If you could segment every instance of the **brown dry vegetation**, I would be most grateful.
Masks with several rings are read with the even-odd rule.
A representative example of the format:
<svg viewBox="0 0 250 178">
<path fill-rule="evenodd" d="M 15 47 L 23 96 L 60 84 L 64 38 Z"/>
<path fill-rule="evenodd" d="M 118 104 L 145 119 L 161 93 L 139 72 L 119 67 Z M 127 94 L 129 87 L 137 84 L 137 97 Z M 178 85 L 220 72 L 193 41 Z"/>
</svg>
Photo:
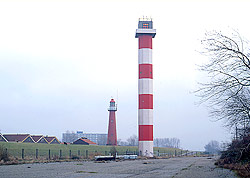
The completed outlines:
<svg viewBox="0 0 250 178">
<path fill-rule="evenodd" d="M 221 167 L 233 170 L 235 170 L 239 176 L 244 177 L 250 177 L 250 135 L 249 135 L 247 136 L 246 136 L 241 139 L 232 141 L 231 145 L 229 145 L 228 150 L 222 152 L 222 154 L 220 158 L 215 164 Z"/>
</svg>

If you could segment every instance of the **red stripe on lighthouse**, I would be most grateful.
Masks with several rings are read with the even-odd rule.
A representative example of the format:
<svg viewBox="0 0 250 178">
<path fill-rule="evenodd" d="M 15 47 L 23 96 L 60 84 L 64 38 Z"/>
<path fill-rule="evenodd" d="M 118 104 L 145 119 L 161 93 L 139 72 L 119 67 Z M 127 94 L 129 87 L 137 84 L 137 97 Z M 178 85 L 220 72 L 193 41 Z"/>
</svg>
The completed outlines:
<svg viewBox="0 0 250 178">
<path fill-rule="evenodd" d="M 139 94 L 139 109 L 153 109 L 153 95 L 151 94 Z"/>
<path fill-rule="evenodd" d="M 152 36 L 148 35 L 143 35 L 139 36 L 139 49 L 144 48 L 148 48 L 152 49 Z"/>
<path fill-rule="evenodd" d="M 153 79 L 153 73 L 152 69 L 152 67 L 153 69 L 152 64 L 139 64 L 139 79 L 144 78 L 148 78 Z"/>
<path fill-rule="evenodd" d="M 139 125 L 139 141 L 153 141 L 153 125 Z"/>
</svg>

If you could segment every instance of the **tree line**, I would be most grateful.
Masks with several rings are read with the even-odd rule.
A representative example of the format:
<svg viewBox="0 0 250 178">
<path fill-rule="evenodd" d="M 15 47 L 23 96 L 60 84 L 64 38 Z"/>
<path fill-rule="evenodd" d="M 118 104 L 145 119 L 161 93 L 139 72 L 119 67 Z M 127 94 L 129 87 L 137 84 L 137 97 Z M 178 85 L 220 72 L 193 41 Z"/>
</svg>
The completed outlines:
<svg viewBox="0 0 250 178">
<path fill-rule="evenodd" d="M 155 138 L 154 141 L 154 146 L 157 147 L 161 147 L 176 148 L 180 148 L 180 139 L 176 138 Z M 138 146 L 138 137 L 135 135 L 130 136 L 126 141 L 124 141 L 120 140 L 122 139 L 118 139 L 118 145 L 125 146 Z"/>
</svg>

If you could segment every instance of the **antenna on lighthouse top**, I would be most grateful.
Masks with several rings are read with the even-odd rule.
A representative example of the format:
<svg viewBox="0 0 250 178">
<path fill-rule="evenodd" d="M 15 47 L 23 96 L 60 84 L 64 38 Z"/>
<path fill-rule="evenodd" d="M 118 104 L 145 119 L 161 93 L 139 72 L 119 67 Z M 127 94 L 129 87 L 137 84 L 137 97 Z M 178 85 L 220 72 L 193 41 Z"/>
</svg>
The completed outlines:
<svg viewBox="0 0 250 178">
<path fill-rule="evenodd" d="M 118 104 L 118 88 L 117 90 L 117 97 L 116 101 L 117 99 L 116 104 Z"/>
<path fill-rule="evenodd" d="M 139 17 L 139 21 L 152 21 L 152 17 L 150 16 L 151 17 L 145 16 L 144 16 L 140 18 Z"/>
</svg>

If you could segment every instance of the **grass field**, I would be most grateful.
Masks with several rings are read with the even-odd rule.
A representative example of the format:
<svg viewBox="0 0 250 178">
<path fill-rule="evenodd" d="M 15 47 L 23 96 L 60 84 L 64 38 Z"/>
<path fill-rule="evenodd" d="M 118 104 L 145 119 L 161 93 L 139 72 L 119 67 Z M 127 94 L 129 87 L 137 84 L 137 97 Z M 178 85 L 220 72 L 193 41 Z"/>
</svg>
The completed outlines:
<svg viewBox="0 0 250 178">
<path fill-rule="evenodd" d="M 9 143 L 3 142 L 5 143 L 0 143 L 0 145 L 3 149 L 7 149 L 8 154 L 13 157 L 20 158 L 22 157 L 22 149 L 24 154 L 23 153 L 24 158 L 28 158 L 33 159 L 36 157 L 36 148 L 38 152 L 38 157 L 48 158 L 49 156 L 49 151 L 50 153 L 50 157 L 51 159 L 55 159 L 60 157 L 60 149 L 61 151 L 61 157 L 66 158 L 72 157 L 76 156 L 82 158 L 92 157 L 95 155 L 109 155 L 110 151 L 115 147 L 111 146 L 89 145 L 65 145 L 59 144 L 61 145 L 54 144 L 30 143 Z M 138 152 L 138 147 L 134 146 L 116 146 L 115 148 L 119 155 L 120 154 L 126 154 L 126 152 L 132 154 L 137 154 Z M 166 153 L 164 154 L 174 155 L 176 149 L 176 153 L 180 155 L 181 151 L 182 150 L 178 149 L 170 148 L 154 147 L 154 150 L 155 154 L 161 153 L 162 154 Z"/>
</svg>

